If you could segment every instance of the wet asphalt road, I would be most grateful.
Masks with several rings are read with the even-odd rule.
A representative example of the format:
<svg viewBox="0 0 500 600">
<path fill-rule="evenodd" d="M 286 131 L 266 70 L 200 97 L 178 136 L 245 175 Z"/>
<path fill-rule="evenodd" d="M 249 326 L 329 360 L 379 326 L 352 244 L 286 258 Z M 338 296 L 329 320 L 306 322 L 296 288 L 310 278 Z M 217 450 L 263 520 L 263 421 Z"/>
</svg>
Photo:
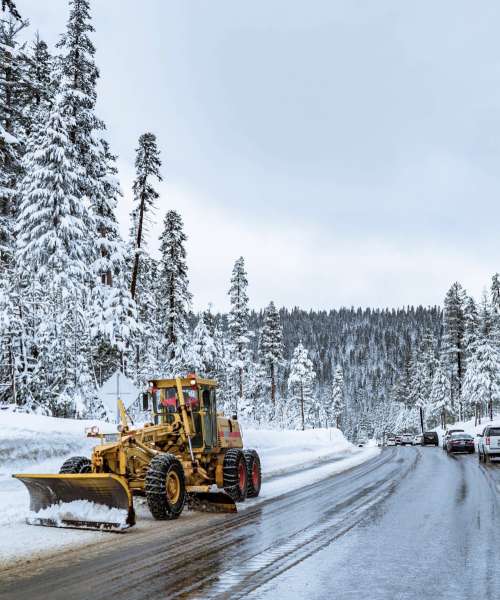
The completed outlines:
<svg viewBox="0 0 500 600">
<path fill-rule="evenodd" d="M 162 524 L 158 529 L 135 536 L 114 536 L 115 541 L 103 547 L 73 553 L 17 571 L 0 573 L 0 599 L 94 599 L 239 598 L 266 599 L 297 598 L 350 600 L 463 599 L 488 600 L 500 597 L 500 465 L 479 466 L 476 455 L 447 456 L 439 447 L 419 448 L 386 448 L 378 457 L 351 470 L 233 515 L 201 515 L 187 524 Z"/>
</svg>

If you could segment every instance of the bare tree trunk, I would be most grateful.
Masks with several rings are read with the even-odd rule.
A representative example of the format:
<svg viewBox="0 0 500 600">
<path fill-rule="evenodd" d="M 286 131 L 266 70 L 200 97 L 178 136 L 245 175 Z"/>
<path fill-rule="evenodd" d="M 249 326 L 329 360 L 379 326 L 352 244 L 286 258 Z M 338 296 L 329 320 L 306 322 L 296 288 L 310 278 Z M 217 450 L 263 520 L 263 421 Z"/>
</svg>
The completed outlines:
<svg viewBox="0 0 500 600">
<path fill-rule="evenodd" d="M 131 295 L 132 299 L 135 299 L 137 281 L 139 266 L 139 258 L 140 250 L 142 242 L 142 236 L 144 217 L 145 199 L 144 190 L 141 194 L 141 200 L 139 210 L 139 219 L 137 231 L 135 255 L 131 281 Z"/>
<path fill-rule="evenodd" d="M 272 361 L 270 366 L 271 382 L 271 397 L 273 414 L 273 416 L 275 412 L 276 398 L 276 392 L 275 371 L 275 366 L 273 362 Z"/>
<path fill-rule="evenodd" d="M 305 428 L 304 408 L 304 399 L 303 390 L 303 386 L 301 383 L 300 388 L 301 397 L 300 395 L 301 406 L 301 418 L 302 430 L 306 429 Z"/>
</svg>

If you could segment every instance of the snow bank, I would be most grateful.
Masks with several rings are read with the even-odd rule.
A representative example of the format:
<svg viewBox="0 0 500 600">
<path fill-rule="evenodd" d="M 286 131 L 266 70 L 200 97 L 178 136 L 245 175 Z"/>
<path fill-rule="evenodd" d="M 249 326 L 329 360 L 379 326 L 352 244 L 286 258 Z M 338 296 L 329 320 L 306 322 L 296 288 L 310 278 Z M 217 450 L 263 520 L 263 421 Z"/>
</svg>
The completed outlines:
<svg viewBox="0 0 500 600">
<path fill-rule="evenodd" d="M 116 432 L 116 425 L 103 422 L 88 420 L 63 419 L 30 414 L 13 412 L 9 410 L 0 410 L 0 475 L 5 465 L 12 464 L 32 463 L 76 453 L 88 453 L 96 440 L 89 440 L 85 435 L 85 428 L 97 425 L 101 431 L 108 433 Z"/>
<path fill-rule="evenodd" d="M 297 470 L 314 462 L 328 459 L 337 454 L 351 453 L 357 449 L 350 443 L 338 429 L 309 429 L 304 431 L 288 430 L 247 429 L 243 424 L 242 433 L 245 447 L 253 448 L 257 450 L 261 458 L 263 473 L 265 478 L 290 470 Z"/>
<path fill-rule="evenodd" d="M 39 519 L 49 519 L 54 521 L 59 526 L 64 526 L 64 521 L 69 521 L 74 520 L 95 523 L 111 523 L 122 529 L 127 527 L 126 521 L 128 514 L 126 510 L 109 507 L 84 500 L 77 500 L 67 503 L 61 503 L 50 506 L 37 512 L 30 512 L 26 520 L 31 524 L 36 524 Z"/>
<path fill-rule="evenodd" d="M 496 426 L 500 427 L 500 415 L 494 415 L 493 421 L 490 421 L 488 417 L 483 417 L 481 424 L 475 425 L 475 420 L 473 418 L 467 421 L 458 421 L 455 423 L 447 425 L 447 429 L 463 429 L 465 432 L 475 436 L 476 434 L 481 433 L 487 425 Z M 444 434 L 444 430 L 440 427 L 435 429 L 441 441 Z"/>
</svg>

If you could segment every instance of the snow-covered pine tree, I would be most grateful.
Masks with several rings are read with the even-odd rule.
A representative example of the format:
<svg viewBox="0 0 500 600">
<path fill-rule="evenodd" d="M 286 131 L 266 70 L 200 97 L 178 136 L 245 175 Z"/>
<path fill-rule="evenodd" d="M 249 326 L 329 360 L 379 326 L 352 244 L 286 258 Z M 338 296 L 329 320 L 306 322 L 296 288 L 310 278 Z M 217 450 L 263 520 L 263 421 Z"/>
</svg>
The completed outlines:
<svg viewBox="0 0 500 600">
<path fill-rule="evenodd" d="M 464 344 L 466 360 L 468 361 L 474 352 L 479 333 L 479 317 L 476 303 L 473 298 L 469 296 L 466 301 L 464 312 Z"/>
<path fill-rule="evenodd" d="M 57 63 L 60 74 L 61 107 L 68 122 L 69 141 L 74 145 L 75 163 L 81 168 L 77 171 L 80 177 L 77 182 L 79 194 L 93 200 L 96 192 L 94 188 L 96 176 L 95 169 L 99 167 L 99 150 L 97 145 L 95 132 L 104 129 L 104 123 L 95 115 L 96 93 L 96 86 L 99 75 L 95 62 L 95 48 L 90 37 L 94 30 L 91 20 L 90 5 L 89 0 L 69 0 L 70 12 L 66 30 L 56 46 L 62 51 Z"/>
<path fill-rule="evenodd" d="M 24 54 L 19 40 L 22 30 L 28 25 L 27 21 L 18 20 L 2 17 L 0 21 L 0 268 L 1 276 L 5 276 L 5 271 L 11 262 L 13 251 L 13 233 L 15 217 L 17 211 L 16 200 L 16 189 L 22 174 L 21 160 L 24 150 L 24 89 L 26 85 L 26 64 Z"/>
<path fill-rule="evenodd" d="M 272 409 L 271 414 L 274 414 L 276 402 L 276 384 L 277 370 L 283 359 L 283 352 L 282 329 L 280 321 L 279 313 L 272 300 L 264 312 L 264 324 L 262 328 L 259 343 L 259 357 L 261 362 L 266 369 L 270 380 L 271 401 Z"/>
<path fill-rule="evenodd" d="M 37 114 L 42 110 L 46 115 L 54 101 L 56 88 L 56 84 L 53 71 L 54 65 L 54 61 L 48 50 L 46 42 L 42 40 L 37 32 L 35 38 L 32 42 L 25 56 L 26 65 L 26 84 L 23 91 L 25 133 L 28 138 L 33 128 L 33 122 L 40 119 Z"/>
<path fill-rule="evenodd" d="M 187 353 L 187 365 L 189 369 L 203 377 L 214 378 L 216 369 L 217 355 L 217 350 L 215 341 L 209 328 L 208 329 L 203 315 L 199 317 L 198 322 L 193 332 Z"/>
<path fill-rule="evenodd" d="M 69 142 L 66 124 L 59 103 L 55 103 L 44 127 L 37 123 L 23 161 L 25 173 L 19 188 L 20 206 L 16 226 L 16 267 L 19 281 L 25 281 L 25 294 L 34 294 L 36 313 L 31 316 L 35 323 L 35 352 L 38 362 L 35 374 L 42 388 L 37 398 L 54 414 L 67 417 L 72 410 L 68 398 L 80 388 L 78 374 L 81 370 L 81 360 L 79 348 L 87 327 L 86 313 L 88 272 L 87 256 L 87 242 L 89 237 L 87 208 L 78 195 L 77 179 L 73 145 Z"/>
<path fill-rule="evenodd" d="M 446 428 L 447 421 L 448 417 L 453 416 L 454 414 L 451 398 L 451 384 L 447 374 L 447 370 L 446 366 L 449 358 L 446 356 L 441 358 L 436 368 L 432 384 L 430 402 L 428 408 L 428 413 L 431 418 L 438 421 L 442 428 Z"/>
<path fill-rule="evenodd" d="M 228 317 L 228 323 L 231 345 L 232 365 L 234 370 L 237 374 L 238 382 L 238 391 L 235 400 L 234 412 L 237 416 L 239 406 L 243 404 L 244 388 L 244 373 L 248 357 L 248 348 L 250 337 L 248 324 L 249 318 L 249 300 L 247 292 L 248 285 L 247 274 L 245 268 L 244 258 L 240 257 L 235 263 L 232 273 L 229 292 L 230 302 L 231 307 Z"/>
<path fill-rule="evenodd" d="M 338 365 L 335 370 L 332 386 L 331 405 L 331 409 L 330 411 L 335 423 L 335 428 L 340 429 L 341 419 L 345 409 L 344 392 L 344 380 L 342 367 Z"/>
<path fill-rule="evenodd" d="M 77 180 L 73 148 L 69 142 L 65 120 L 61 113 L 60 104 L 56 103 L 49 116 L 45 128 L 38 127 L 39 133 L 24 158 L 25 175 L 20 185 L 20 207 L 16 225 L 17 246 L 16 251 L 17 266 L 20 270 L 35 276 L 42 284 L 47 283 L 60 287 L 64 294 L 81 294 L 83 281 L 88 271 L 86 249 L 86 244 L 90 234 L 86 226 L 88 220 L 86 207 L 78 195 Z"/>
<path fill-rule="evenodd" d="M 186 360 L 185 353 L 187 341 L 188 329 L 187 319 L 192 297 L 189 291 L 189 284 L 187 268 L 185 243 L 188 237 L 184 234 L 182 218 L 176 211 L 170 209 L 165 216 L 163 231 L 160 237 L 161 266 L 160 275 L 160 283 L 162 292 L 161 301 L 161 310 L 164 326 L 163 342 L 165 359 L 168 371 L 174 374 L 184 369 Z"/>
<path fill-rule="evenodd" d="M 150 215 L 156 208 L 156 201 L 160 196 L 153 186 L 153 182 L 162 180 L 160 172 L 161 163 L 155 135 L 151 133 L 144 133 L 139 139 L 139 145 L 136 151 L 135 165 L 136 169 L 136 178 L 133 185 L 134 199 L 134 207 L 132 214 L 131 237 L 133 241 L 133 262 L 131 280 L 131 296 L 135 300 L 140 267 L 140 261 L 145 249 L 145 244 Z"/>
<path fill-rule="evenodd" d="M 3 11 L 7 11 L 16 19 L 21 19 L 21 16 L 18 10 L 14 1 L 15 0 L 2 0 L 1 6 L 2 10 Z"/>
<path fill-rule="evenodd" d="M 459 419 L 462 415 L 462 385 L 465 372 L 464 342 L 465 322 L 464 312 L 466 301 L 466 292 L 460 283 L 456 282 L 450 288 L 446 295 L 444 302 L 443 325 L 444 325 L 443 338 L 443 347 L 448 359 L 448 369 L 452 392 L 452 405 L 458 408 Z"/>
<path fill-rule="evenodd" d="M 305 430 L 305 414 L 310 405 L 313 401 L 313 382 L 316 376 L 313 364 L 308 355 L 307 349 L 300 342 L 295 349 L 291 360 L 288 387 L 292 395 L 293 400 L 300 408 L 300 419 L 301 429 Z"/>
</svg>

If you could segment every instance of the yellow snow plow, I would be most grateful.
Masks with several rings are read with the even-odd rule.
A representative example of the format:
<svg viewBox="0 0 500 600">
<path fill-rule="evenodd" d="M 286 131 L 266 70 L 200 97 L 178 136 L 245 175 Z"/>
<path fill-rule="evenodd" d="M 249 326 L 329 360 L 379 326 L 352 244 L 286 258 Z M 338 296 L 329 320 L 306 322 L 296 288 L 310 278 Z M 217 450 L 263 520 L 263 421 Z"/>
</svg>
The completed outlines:
<svg viewBox="0 0 500 600">
<path fill-rule="evenodd" d="M 58 474 L 18 474 L 13 476 L 24 483 L 30 494 L 30 524 L 114 530 L 122 530 L 135 524 L 133 495 L 145 496 L 149 510 L 156 520 L 177 519 L 186 504 L 192 509 L 213 512 L 236 512 L 236 503 L 259 495 L 261 483 L 261 469 L 259 456 L 255 450 L 244 450 L 237 418 L 228 418 L 216 411 L 216 382 L 193 375 L 183 378 L 151 380 L 148 392 L 143 395 L 143 410 L 151 412 L 152 421 L 139 428 L 130 427 L 123 405 L 120 401 L 121 423 L 113 440 L 93 427 L 88 435 L 102 442 L 94 447 L 91 458 L 76 456 L 65 461 Z"/>
</svg>

